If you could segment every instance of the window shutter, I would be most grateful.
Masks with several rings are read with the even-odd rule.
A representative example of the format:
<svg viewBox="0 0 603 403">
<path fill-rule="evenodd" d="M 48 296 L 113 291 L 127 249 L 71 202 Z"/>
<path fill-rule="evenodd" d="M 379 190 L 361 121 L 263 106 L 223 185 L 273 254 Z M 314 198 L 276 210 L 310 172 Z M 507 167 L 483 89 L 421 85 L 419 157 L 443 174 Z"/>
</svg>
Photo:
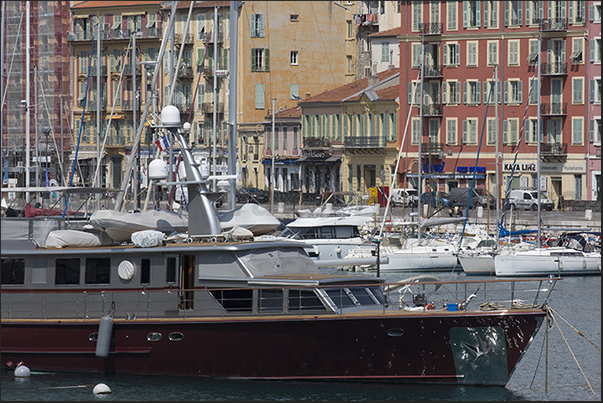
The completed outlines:
<svg viewBox="0 0 603 403">
<path fill-rule="evenodd" d="M 505 81 L 504 84 L 504 103 L 507 104 L 508 102 L 508 81 Z"/>
<path fill-rule="evenodd" d="M 544 138 L 544 121 L 541 120 L 540 122 L 539 139 L 538 141 L 541 143 L 543 142 Z"/>
<path fill-rule="evenodd" d="M 595 101 L 595 81 L 596 80 L 592 79 L 590 81 L 590 101 L 593 102 Z"/>
<path fill-rule="evenodd" d="M 447 92 L 448 82 L 444 82 L 443 84 L 442 93 L 442 102 L 443 104 L 447 104 L 448 102 L 447 96 Z"/>
<path fill-rule="evenodd" d="M 463 82 L 463 104 L 467 104 L 467 81 Z"/>
<path fill-rule="evenodd" d="M 496 87 L 497 99 L 498 104 L 502 104 L 502 82 L 500 80 L 496 83 Z"/>
<path fill-rule="evenodd" d="M 259 37 L 264 37 L 264 15 L 258 15 L 258 29 Z"/>
<path fill-rule="evenodd" d="M 521 80 L 519 80 L 518 85 L 518 93 L 519 103 L 521 103 L 523 102 L 523 98 L 522 94 L 523 90 L 523 81 Z"/>
<path fill-rule="evenodd" d="M 591 22 L 594 21 L 595 17 L 595 6 L 593 5 L 589 5 L 589 19 Z"/>
<path fill-rule="evenodd" d="M 508 141 L 508 122 L 509 121 L 505 120 L 503 122 L 503 127 L 502 140 L 503 144 L 506 144 Z"/>
<path fill-rule="evenodd" d="M 552 19 L 553 15 L 552 14 L 552 1 L 548 1 L 548 13 L 547 17 L 548 19 Z"/>
<path fill-rule="evenodd" d="M 525 25 L 528 26 L 530 25 L 530 21 L 531 7 L 533 4 L 534 3 L 528 2 L 526 5 L 525 21 Z"/>
<path fill-rule="evenodd" d="M 463 1 L 463 27 L 465 27 L 465 29 L 468 25 L 468 1 Z"/>
<path fill-rule="evenodd" d="M 256 60 L 256 56 L 255 49 L 252 48 L 251 51 L 251 71 L 253 72 L 257 70 L 256 65 L 257 61 Z"/>
<path fill-rule="evenodd" d="M 594 130 L 595 125 L 595 121 L 596 120 L 592 119 L 590 120 L 589 135 L 590 142 L 594 142 L 595 141 Z"/>
<path fill-rule="evenodd" d="M 447 56 L 448 50 L 448 46 L 446 43 L 443 47 L 443 65 L 446 66 L 448 65 L 448 54 Z"/>
<path fill-rule="evenodd" d="M 467 121 L 465 120 L 463 120 L 463 144 L 467 144 Z"/>
<path fill-rule="evenodd" d="M 483 95 L 484 103 L 487 104 L 488 102 L 488 93 L 489 89 L 488 82 L 487 80 L 483 82 Z"/>
<path fill-rule="evenodd" d="M 505 10 L 505 26 L 508 26 L 509 24 L 509 13 L 510 1 L 506 1 L 502 4 L 504 4 Z"/>
<path fill-rule="evenodd" d="M 571 23 L 575 22 L 573 20 L 573 5 L 574 1 L 569 1 L 568 16 L 569 22 Z"/>
<path fill-rule="evenodd" d="M 522 1 L 518 1 L 518 25 L 522 26 L 523 16 L 523 6 L 524 2 Z"/>
<path fill-rule="evenodd" d="M 476 89 L 475 87 L 476 93 L 476 103 L 479 104 L 481 103 L 481 83 L 482 82 L 478 81 L 476 83 Z"/>
<path fill-rule="evenodd" d="M 269 49 L 264 49 L 265 64 L 265 68 L 264 71 L 270 71 L 270 59 L 269 54 L 270 56 Z"/>
<path fill-rule="evenodd" d="M 596 51 L 596 41 L 595 39 L 591 39 L 590 42 L 590 62 L 594 62 L 595 61 Z"/>
<path fill-rule="evenodd" d="M 253 37 L 257 36 L 256 33 L 256 15 L 252 14 L 250 18 L 250 27 L 251 37 Z"/>
<path fill-rule="evenodd" d="M 551 143 L 552 141 L 551 134 L 552 130 L 552 119 L 547 119 L 547 143 Z"/>
<path fill-rule="evenodd" d="M 475 1 L 476 7 L 476 16 L 477 14 L 476 21 L 476 26 L 479 27 L 481 26 L 481 12 L 480 7 L 481 1 Z"/>
<path fill-rule="evenodd" d="M 408 83 L 408 89 L 407 93 L 408 97 L 408 104 L 411 105 L 412 101 L 412 83 Z"/>
<path fill-rule="evenodd" d="M 566 18 L 566 3 L 567 2 L 563 1 L 561 3 L 561 18 L 564 19 Z"/>
<path fill-rule="evenodd" d="M 484 27 L 488 27 L 489 26 L 488 24 L 489 8 L 487 2 L 484 5 Z M 491 3 L 493 8 L 494 7 L 495 7 L 494 3 Z"/>
</svg>

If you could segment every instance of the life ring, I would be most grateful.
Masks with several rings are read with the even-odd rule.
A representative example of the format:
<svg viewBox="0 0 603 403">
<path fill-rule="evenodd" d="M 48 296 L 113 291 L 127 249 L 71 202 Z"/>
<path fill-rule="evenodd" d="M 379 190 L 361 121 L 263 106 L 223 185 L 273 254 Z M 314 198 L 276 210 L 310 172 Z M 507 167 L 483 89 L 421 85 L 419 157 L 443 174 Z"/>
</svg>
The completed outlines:
<svg viewBox="0 0 603 403">
<path fill-rule="evenodd" d="M 431 310 L 435 309 L 434 305 L 432 303 L 428 303 L 425 307 L 427 310 Z"/>
</svg>

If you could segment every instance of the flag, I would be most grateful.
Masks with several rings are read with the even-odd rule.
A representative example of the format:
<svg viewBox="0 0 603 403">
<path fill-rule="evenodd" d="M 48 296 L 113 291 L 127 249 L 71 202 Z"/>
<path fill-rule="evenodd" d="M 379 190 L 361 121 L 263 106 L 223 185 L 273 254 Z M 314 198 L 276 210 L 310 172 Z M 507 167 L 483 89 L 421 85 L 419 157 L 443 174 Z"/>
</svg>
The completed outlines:
<svg viewBox="0 0 603 403">
<path fill-rule="evenodd" d="M 161 136 L 155 143 L 160 151 L 164 151 L 166 149 L 170 147 L 169 141 L 168 140 L 166 136 Z"/>
</svg>

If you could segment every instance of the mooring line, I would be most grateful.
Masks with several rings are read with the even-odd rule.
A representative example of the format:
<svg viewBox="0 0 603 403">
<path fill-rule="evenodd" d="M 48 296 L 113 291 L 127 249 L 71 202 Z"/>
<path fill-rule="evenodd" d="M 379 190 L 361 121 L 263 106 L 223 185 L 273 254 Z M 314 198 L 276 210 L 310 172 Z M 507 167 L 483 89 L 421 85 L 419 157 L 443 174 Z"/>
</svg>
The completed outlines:
<svg viewBox="0 0 603 403">
<path fill-rule="evenodd" d="M 580 370 L 593 394 L 595 394 L 595 393 L 589 381 L 577 360 L 562 331 L 557 322 L 555 317 L 553 316 L 551 311 L 551 316 L 562 336 L 564 341 L 568 347 L 568 348 L 574 359 Z"/>
<path fill-rule="evenodd" d="M 578 330 L 560 315 L 558 312 L 554 311 L 558 316 L 574 330 L 576 331 L 576 333 L 584 338 L 596 348 L 600 351 L 601 351 L 601 348 L 596 345 L 586 337 L 583 333 Z M 553 311 L 552 308 L 549 307 L 550 310 Z"/>
</svg>

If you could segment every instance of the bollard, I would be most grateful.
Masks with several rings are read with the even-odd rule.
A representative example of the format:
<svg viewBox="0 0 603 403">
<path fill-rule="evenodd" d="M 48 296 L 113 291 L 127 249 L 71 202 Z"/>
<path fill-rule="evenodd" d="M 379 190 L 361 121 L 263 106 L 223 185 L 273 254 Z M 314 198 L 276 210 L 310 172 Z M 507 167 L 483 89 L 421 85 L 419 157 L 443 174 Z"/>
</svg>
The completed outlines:
<svg viewBox="0 0 603 403">
<path fill-rule="evenodd" d="M 481 218 L 483 217 L 483 213 L 484 209 L 483 206 L 479 205 L 481 206 L 477 206 L 477 215 L 480 219 Z"/>
<path fill-rule="evenodd" d="M 592 209 L 586 209 L 585 212 L 585 219 L 588 220 L 592 220 L 593 218 L 593 213 Z"/>
<path fill-rule="evenodd" d="M 279 202 L 277 205 L 277 212 L 280 213 L 284 213 L 284 202 Z"/>
</svg>

